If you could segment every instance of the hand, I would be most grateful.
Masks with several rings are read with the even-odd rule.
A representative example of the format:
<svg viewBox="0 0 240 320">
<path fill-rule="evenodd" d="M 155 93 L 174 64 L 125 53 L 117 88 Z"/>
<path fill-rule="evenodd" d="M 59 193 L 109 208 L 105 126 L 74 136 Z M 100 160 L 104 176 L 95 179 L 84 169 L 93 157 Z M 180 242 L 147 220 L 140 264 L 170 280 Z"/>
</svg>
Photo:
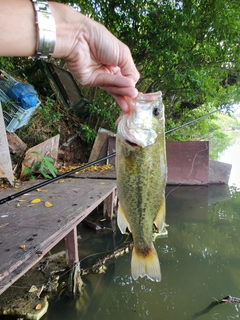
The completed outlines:
<svg viewBox="0 0 240 320">
<path fill-rule="evenodd" d="M 139 78 L 139 74 L 134 64 L 129 48 L 110 33 L 104 26 L 77 12 L 70 7 L 54 1 L 48 1 L 56 24 L 56 43 L 53 57 L 58 58 L 64 58 L 68 65 L 69 69 L 81 84 L 91 86 L 99 86 L 114 97 L 124 112 L 128 112 L 128 107 L 126 102 L 124 96 L 136 97 L 138 93 L 135 84 Z M 0 19 L 0 56 L 34 56 L 36 48 L 36 34 L 35 15 L 32 3 L 26 0 L 9 0 L 1 2 Z"/>
<path fill-rule="evenodd" d="M 64 57 L 70 71 L 78 80 L 81 84 L 89 86 L 98 86 L 113 96 L 123 111 L 128 113 L 128 106 L 123 96 L 137 97 L 138 92 L 135 86 L 136 83 L 139 78 L 139 74 L 134 64 L 129 48 L 114 36 L 102 25 L 90 19 L 79 13 L 75 13 L 77 19 L 73 19 L 73 11 L 71 17 L 75 27 L 72 27 L 75 33 L 72 32 L 67 35 L 72 34 L 72 39 L 69 39 L 71 44 L 69 47 L 68 55 Z"/>
</svg>

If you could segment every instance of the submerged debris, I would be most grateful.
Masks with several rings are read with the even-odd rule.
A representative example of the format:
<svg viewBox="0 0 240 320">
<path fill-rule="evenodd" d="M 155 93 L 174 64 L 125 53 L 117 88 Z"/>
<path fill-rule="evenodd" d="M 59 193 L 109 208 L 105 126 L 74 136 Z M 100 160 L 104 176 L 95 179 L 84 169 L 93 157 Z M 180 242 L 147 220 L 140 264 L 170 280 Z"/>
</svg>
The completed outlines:
<svg viewBox="0 0 240 320">
<path fill-rule="evenodd" d="M 18 280 L 15 284 L 4 292 L 0 297 L 0 315 L 10 315 L 25 319 L 37 320 L 41 319 L 48 309 L 49 305 L 48 299 L 55 297 L 59 283 L 59 275 L 55 274 L 65 270 L 66 262 L 65 256 L 61 254 L 58 254 L 51 257 L 48 257 L 42 260 L 25 275 Z"/>
<path fill-rule="evenodd" d="M 105 272 L 107 269 L 106 265 L 107 261 L 113 258 L 118 258 L 118 257 L 123 255 L 133 249 L 133 242 L 130 243 L 128 243 L 125 247 L 118 249 L 113 252 L 108 254 L 101 259 L 97 259 L 99 260 L 92 266 L 85 269 L 81 269 L 81 275 L 86 275 L 90 273 L 98 274 L 105 273 Z"/>
</svg>

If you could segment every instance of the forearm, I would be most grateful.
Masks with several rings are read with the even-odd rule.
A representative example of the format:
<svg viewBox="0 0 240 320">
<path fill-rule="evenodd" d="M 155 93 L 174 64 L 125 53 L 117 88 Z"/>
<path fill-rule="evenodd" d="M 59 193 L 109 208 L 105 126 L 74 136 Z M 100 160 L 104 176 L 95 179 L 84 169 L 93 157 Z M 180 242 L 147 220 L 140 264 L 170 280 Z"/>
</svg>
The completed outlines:
<svg viewBox="0 0 240 320">
<path fill-rule="evenodd" d="M 0 56 L 32 56 L 35 54 L 36 44 L 36 29 L 33 27 L 35 23 L 35 16 L 32 3 L 28 0 L 9 0 L 7 1 L 1 1 L 0 4 Z"/>
<path fill-rule="evenodd" d="M 36 51 L 37 37 L 37 29 L 35 13 L 33 5 L 30 0 L 11 0 L 3 1 L 0 1 L 0 56 L 34 56 Z M 85 17 L 76 12 L 71 8 L 62 4 L 53 2 L 49 2 L 49 5 L 56 24 L 56 43 L 53 57 L 65 57 L 68 53 L 67 46 L 71 48 L 74 36 L 71 28 L 76 21 L 82 16 L 84 20 Z"/>
<path fill-rule="evenodd" d="M 104 26 L 81 14 L 66 5 L 50 1 L 49 2 L 50 9 L 56 25 L 56 38 L 55 47 L 52 57 L 57 58 L 64 58 L 70 71 L 78 80 L 81 84 L 91 86 L 99 86 L 113 96 L 124 111 L 128 109 L 124 96 L 136 97 L 138 92 L 135 88 L 135 84 L 139 77 L 139 74 L 134 64 L 129 48 L 108 31 Z M 36 19 L 34 7 L 30 0 L 0 0 L 0 56 L 35 56 L 38 43 Z"/>
</svg>

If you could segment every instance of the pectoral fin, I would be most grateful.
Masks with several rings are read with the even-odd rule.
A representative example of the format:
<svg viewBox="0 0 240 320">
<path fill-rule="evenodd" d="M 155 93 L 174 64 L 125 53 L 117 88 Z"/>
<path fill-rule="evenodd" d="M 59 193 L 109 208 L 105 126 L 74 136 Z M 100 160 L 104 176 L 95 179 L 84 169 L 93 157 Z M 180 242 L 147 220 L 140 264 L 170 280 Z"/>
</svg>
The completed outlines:
<svg viewBox="0 0 240 320">
<path fill-rule="evenodd" d="M 154 223 L 157 228 L 159 233 L 162 231 L 165 225 L 165 209 L 166 211 L 165 206 L 165 194 L 164 192 L 162 199 L 161 204 L 159 208 L 159 210 L 155 218 Z"/>
<path fill-rule="evenodd" d="M 121 206 L 120 201 L 119 204 L 118 209 L 117 220 L 118 226 L 121 232 L 121 233 L 125 233 L 126 229 L 128 228 L 131 233 L 131 231 L 129 225 L 129 224 L 126 218 L 123 210 Z"/>
</svg>

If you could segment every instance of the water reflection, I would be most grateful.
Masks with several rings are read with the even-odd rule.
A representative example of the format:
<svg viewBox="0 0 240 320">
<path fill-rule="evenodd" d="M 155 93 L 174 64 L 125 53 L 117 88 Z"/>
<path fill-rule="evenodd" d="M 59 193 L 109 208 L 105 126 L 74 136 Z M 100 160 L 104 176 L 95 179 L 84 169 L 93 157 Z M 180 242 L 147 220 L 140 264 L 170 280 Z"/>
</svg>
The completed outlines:
<svg viewBox="0 0 240 320">
<path fill-rule="evenodd" d="M 167 188 L 167 221 L 169 225 L 169 237 L 162 239 L 157 239 L 155 244 L 161 262 L 162 278 L 162 283 L 154 283 L 147 279 L 141 279 L 137 281 L 133 281 L 130 275 L 130 267 L 131 253 L 112 261 L 112 266 L 104 276 L 94 275 L 89 276 L 84 279 L 89 295 L 86 301 L 85 314 L 79 315 L 72 305 L 62 303 L 49 311 L 47 320 L 62 319 L 66 320 L 89 319 L 129 319 L 133 320 L 141 319 L 156 320 L 161 318 L 167 320 L 178 319 L 182 320 L 197 319 L 236 319 L 240 317 L 238 305 L 229 304 L 217 305 L 212 308 L 206 309 L 214 300 L 229 295 L 240 297 L 240 251 L 239 240 L 240 218 L 240 193 L 236 187 L 231 187 L 230 191 L 222 186 L 214 186 L 210 187 L 193 187 Z M 103 247 L 110 241 L 105 237 L 106 242 Z M 119 244 L 118 235 L 115 240 Z"/>
<path fill-rule="evenodd" d="M 229 145 L 224 151 L 219 154 L 218 160 L 224 162 L 231 164 L 232 164 L 232 170 L 229 181 L 229 184 L 232 185 L 238 186 L 240 189 L 240 164 L 239 166 L 240 158 L 240 132 L 236 132 L 234 131 L 232 132 L 228 132 L 228 136 L 230 137 L 231 141 Z"/>
</svg>

